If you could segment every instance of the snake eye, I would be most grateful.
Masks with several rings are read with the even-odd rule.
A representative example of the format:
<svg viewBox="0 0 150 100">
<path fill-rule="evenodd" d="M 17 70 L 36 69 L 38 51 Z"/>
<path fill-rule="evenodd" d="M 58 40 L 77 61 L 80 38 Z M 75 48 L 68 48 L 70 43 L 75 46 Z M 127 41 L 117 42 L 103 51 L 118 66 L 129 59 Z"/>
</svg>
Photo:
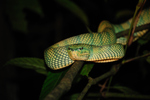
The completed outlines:
<svg viewBox="0 0 150 100">
<path fill-rule="evenodd" d="M 84 48 L 82 47 L 77 50 L 82 50 Z"/>
</svg>

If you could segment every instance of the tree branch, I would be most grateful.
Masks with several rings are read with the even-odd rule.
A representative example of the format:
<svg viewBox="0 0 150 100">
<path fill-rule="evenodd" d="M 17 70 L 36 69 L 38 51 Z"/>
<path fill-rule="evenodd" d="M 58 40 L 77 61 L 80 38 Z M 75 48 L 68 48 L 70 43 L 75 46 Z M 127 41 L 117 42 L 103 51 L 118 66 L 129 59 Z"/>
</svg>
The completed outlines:
<svg viewBox="0 0 150 100">
<path fill-rule="evenodd" d="M 150 56 L 150 53 L 148 53 L 146 54 L 132 58 L 124 61 L 121 63 L 123 64 L 136 60 L 140 58 L 147 57 L 145 56 Z"/>
<path fill-rule="evenodd" d="M 103 94 L 97 93 L 88 93 L 88 95 L 86 96 L 91 97 L 102 97 L 100 96 L 107 97 L 111 97 L 124 98 L 129 98 L 132 99 L 130 98 L 139 99 L 150 99 L 150 95 L 143 95 L 137 94 L 139 95 L 131 94 L 117 93 L 113 93 L 109 92 L 105 93 L 107 92 L 103 92 Z"/>
<path fill-rule="evenodd" d="M 94 79 L 90 77 L 89 80 L 88 84 L 87 84 L 83 90 L 78 97 L 77 100 L 82 100 L 85 95 L 92 85 L 94 85 L 100 81 L 110 76 L 115 74 L 119 69 L 119 66 L 121 65 L 116 65 L 118 66 L 113 66 L 110 71 L 109 71 L 102 75 Z"/>
<path fill-rule="evenodd" d="M 145 24 L 137 27 L 136 28 L 134 32 L 138 32 L 143 30 L 150 29 L 150 23 L 147 23 L 149 24 Z M 122 31 L 116 34 L 116 36 L 117 38 L 127 36 L 129 31 L 129 29 Z"/>
<path fill-rule="evenodd" d="M 75 62 L 68 71 L 57 86 L 46 96 L 44 100 L 58 100 L 62 95 L 63 94 L 68 91 L 70 90 L 72 83 L 73 80 L 78 72 L 81 68 L 84 62 L 82 61 L 75 61 Z"/>
<path fill-rule="evenodd" d="M 109 69 L 111 70 L 102 75 L 94 79 L 90 77 L 89 80 L 89 82 L 88 83 L 79 95 L 77 99 L 78 100 L 82 100 L 86 93 L 87 93 L 91 86 L 96 84 L 100 81 L 110 76 L 115 75 L 118 71 L 121 65 L 127 63 L 131 61 L 136 60 L 140 58 L 145 57 L 150 55 L 150 53 L 146 53 L 148 54 L 144 54 L 144 55 L 129 59 L 122 62 L 111 67 L 113 68 Z"/>
</svg>

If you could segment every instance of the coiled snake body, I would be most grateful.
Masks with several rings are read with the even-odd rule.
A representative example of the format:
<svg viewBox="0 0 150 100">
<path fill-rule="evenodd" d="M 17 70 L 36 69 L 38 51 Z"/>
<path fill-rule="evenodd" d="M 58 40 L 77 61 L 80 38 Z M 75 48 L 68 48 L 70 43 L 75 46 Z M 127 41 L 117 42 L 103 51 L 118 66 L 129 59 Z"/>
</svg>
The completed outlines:
<svg viewBox="0 0 150 100">
<path fill-rule="evenodd" d="M 71 37 L 67 39 L 61 41 L 53 45 L 46 49 L 44 53 L 45 61 L 49 68 L 56 70 L 59 69 L 66 67 L 72 64 L 75 60 L 92 61 L 98 63 L 109 62 L 116 61 L 124 56 L 124 50 L 123 45 L 125 45 L 127 40 L 128 39 L 124 37 L 116 38 L 116 33 L 123 31 L 129 28 L 131 24 L 132 19 L 131 19 L 126 22 L 122 24 L 119 25 L 115 25 L 111 24 L 107 21 L 102 21 L 99 26 L 98 28 L 98 32 L 96 33 L 87 33 L 76 36 Z M 137 24 L 137 26 L 139 26 L 145 24 L 150 23 L 150 8 L 142 11 L 141 15 Z M 148 31 L 148 29 L 135 33 L 134 34 L 135 40 L 142 36 L 142 35 Z"/>
</svg>

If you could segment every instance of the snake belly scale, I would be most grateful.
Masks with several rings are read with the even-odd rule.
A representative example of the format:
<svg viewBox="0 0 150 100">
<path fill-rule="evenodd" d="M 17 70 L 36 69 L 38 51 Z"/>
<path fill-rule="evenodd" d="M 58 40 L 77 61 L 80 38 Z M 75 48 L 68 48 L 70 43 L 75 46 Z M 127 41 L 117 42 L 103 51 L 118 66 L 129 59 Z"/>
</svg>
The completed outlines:
<svg viewBox="0 0 150 100">
<path fill-rule="evenodd" d="M 44 55 L 45 61 L 49 68 L 53 69 L 54 70 L 60 69 L 68 66 L 72 64 L 75 60 L 90 61 L 94 62 L 99 63 L 109 62 L 116 61 L 124 56 L 124 49 L 123 45 L 125 45 L 127 41 L 127 38 L 124 37 L 116 38 L 116 34 L 121 31 L 123 31 L 129 28 L 131 24 L 131 20 L 133 19 L 131 19 L 126 22 L 122 24 L 116 25 L 114 25 L 110 23 L 107 21 L 102 21 L 99 26 L 98 28 L 98 32 L 94 33 L 86 33 L 68 38 L 57 43 L 51 46 L 45 50 Z M 137 24 L 137 26 L 139 26 L 145 24 L 150 23 L 150 8 L 147 9 L 142 11 L 141 15 Z M 136 40 L 149 30 L 148 29 L 140 32 L 134 33 L 135 37 L 135 41 Z"/>
</svg>

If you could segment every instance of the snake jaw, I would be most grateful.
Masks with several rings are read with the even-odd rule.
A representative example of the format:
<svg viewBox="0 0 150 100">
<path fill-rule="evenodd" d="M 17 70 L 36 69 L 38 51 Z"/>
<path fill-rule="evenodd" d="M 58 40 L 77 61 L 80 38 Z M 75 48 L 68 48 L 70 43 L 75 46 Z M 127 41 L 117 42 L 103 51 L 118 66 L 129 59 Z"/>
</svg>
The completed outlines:
<svg viewBox="0 0 150 100">
<path fill-rule="evenodd" d="M 68 54 L 70 58 L 70 59 L 75 60 L 87 60 L 89 57 L 89 53 L 81 53 L 77 51 L 71 51 L 73 52 L 69 52 Z"/>
<path fill-rule="evenodd" d="M 113 62 L 119 60 L 119 58 L 117 59 L 118 58 L 114 59 L 107 59 L 94 61 L 92 62 L 98 63 L 102 63 Z"/>
<path fill-rule="evenodd" d="M 72 60 L 83 60 L 84 61 L 87 60 L 89 57 L 90 56 L 90 50 L 87 47 L 85 47 L 86 46 L 81 44 L 80 45 L 72 45 L 68 47 L 67 53 L 68 52 L 68 55 L 69 55 L 70 59 L 72 59 Z M 84 47 L 83 47 L 84 46 Z"/>
</svg>

